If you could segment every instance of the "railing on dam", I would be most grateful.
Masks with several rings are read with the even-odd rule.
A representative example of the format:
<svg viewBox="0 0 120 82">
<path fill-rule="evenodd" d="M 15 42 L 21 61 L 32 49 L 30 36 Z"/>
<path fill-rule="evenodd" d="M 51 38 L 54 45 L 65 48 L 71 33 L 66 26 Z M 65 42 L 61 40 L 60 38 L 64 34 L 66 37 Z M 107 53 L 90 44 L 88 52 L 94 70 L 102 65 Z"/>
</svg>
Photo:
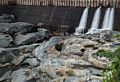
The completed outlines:
<svg viewBox="0 0 120 82">
<path fill-rule="evenodd" d="M 120 0 L 0 0 L 0 5 L 34 5 L 49 6 L 70 6 L 77 7 L 81 6 L 84 7 L 88 6 L 95 7 L 100 5 L 107 6 L 108 6 L 108 5 L 116 8 L 120 8 Z"/>
</svg>

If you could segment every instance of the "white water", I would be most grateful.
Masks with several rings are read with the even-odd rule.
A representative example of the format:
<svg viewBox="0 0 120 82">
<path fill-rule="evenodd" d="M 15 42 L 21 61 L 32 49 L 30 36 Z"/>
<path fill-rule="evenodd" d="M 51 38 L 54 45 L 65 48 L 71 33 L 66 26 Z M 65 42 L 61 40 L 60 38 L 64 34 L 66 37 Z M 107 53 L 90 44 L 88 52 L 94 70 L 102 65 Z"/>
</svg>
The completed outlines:
<svg viewBox="0 0 120 82">
<path fill-rule="evenodd" d="M 108 8 L 105 13 L 104 20 L 103 21 L 102 30 L 107 30 L 109 27 L 109 23 L 110 11 L 111 13 L 110 8 Z"/>
<path fill-rule="evenodd" d="M 79 25 L 75 30 L 75 35 L 85 34 L 84 33 L 84 31 L 86 27 L 88 15 L 89 7 L 85 8 L 80 21 Z"/>
<path fill-rule="evenodd" d="M 92 34 L 98 31 L 100 29 L 98 29 L 100 21 L 101 11 L 101 7 L 99 7 L 95 12 L 94 16 L 91 27 L 86 34 Z"/>
<path fill-rule="evenodd" d="M 109 15 L 108 28 L 103 28 L 104 31 L 104 29 L 107 30 L 113 30 L 113 26 L 114 20 L 115 9 L 113 8 L 111 8 L 110 15 Z"/>
</svg>

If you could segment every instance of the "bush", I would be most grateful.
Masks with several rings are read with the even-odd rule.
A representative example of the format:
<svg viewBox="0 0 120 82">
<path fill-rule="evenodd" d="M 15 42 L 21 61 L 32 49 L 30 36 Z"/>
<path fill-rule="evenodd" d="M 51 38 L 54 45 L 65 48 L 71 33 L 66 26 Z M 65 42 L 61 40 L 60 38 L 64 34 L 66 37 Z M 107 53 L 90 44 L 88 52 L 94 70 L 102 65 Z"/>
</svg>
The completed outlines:
<svg viewBox="0 0 120 82">
<path fill-rule="evenodd" d="M 74 71 L 71 69 L 68 71 L 67 72 L 68 76 L 73 76 L 74 75 Z"/>
<path fill-rule="evenodd" d="M 108 50 L 100 50 L 102 51 L 98 51 L 95 55 L 95 56 L 104 57 L 110 58 L 114 58 L 115 56 L 112 51 Z"/>
<path fill-rule="evenodd" d="M 120 34 L 114 34 L 113 37 L 114 38 L 118 40 L 120 40 Z"/>
<path fill-rule="evenodd" d="M 109 71 L 108 68 L 105 72 L 105 80 L 104 78 L 103 82 L 120 82 L 120 46 L 114 53 L 115 57 L 114 57 L 112 62 L 109 67 Z"/>
</svg>

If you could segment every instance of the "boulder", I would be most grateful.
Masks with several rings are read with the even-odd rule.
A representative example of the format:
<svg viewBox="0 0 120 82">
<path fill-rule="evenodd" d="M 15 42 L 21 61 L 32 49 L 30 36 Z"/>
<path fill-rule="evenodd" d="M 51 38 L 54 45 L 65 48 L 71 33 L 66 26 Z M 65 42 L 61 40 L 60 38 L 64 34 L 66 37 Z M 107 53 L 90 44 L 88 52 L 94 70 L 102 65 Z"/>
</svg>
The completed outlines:
<svg viewBox="0 0 120 82">
<path fill-rule="evenodd" d="M 80 38 L 76 37 L 70 37 L 64 41 L 64 46 L 62 50 L 62 54 L 66 54 L 66 55 L 71 53 L 74 54 L 72 53 L 77 53 L 81 51 L 81 49 L 87 49 L 85 50 L 90 49 L 92 49 L 99 44 L 98 43 L 98 42 L 87 39 Z"/>
<path fill-rule="evenodd" d="M 33 44 L 31 45 L 26 45 L 18 47 L 12 48 L 0 48 L 0 67 L 4 66 L 5 65 L 10 65 L 11 64 L 12 66 L 12 64 L 17 65 L 18 65 L 22 62 L 28 57 L 32 57 L 31 53 L 29 53 L 33 51 L 33 49 L 34 49 L 41 44 Z M 5 64 L 7 63 L 11 63 L 9 64 Z"/>
<path fill-rule="evenodd" d="M 33 68 L 34 67 L 38 66 L 40 64 L 39 60 L 38 62 L 36 58 L 26 58 L 28 59 L 24 60 L 22 64 L 29 64 L 29 66 Z"/>
<path fill-rule="evenodd" d="M 0 34 L 0 47 L 6 47 L 10 46 L 10 44 L 13 40 L 11 36 L 7 34 Z"/>
<path fill-rule="evenodd" d="M 56 45 L 54 44 L 56 44 L 62 39 L 59 37 L 52 37 L 49 41 L 45 42 L 43 42 L 40 46 L 33 50 L 33 52 L 32 52 L 34 56 L 38 58 L 40 60 L 49 58 L 48 57 L 48 55 L 47 51 L 52 47 Z"/>
<path fill-rule="evenodd" d="M 7 81 L 5 80 L 9 81 L 10 77 L 11 71 L 9 71 L 5 73 L 0 79 L 1 82 L 3 81 Z"/>
<path fill-rule="evenodd" d="M 32 78 L 31 74 L 31 70 L 27 68 L 22 68 L 17 70 L 16 70 L 12 72 L 11 77 L 11 81 L 14 82 L 26 82 L 26 81 L 31 79 Z"/>
<path fill-rule="evenodd" d="M 15 45 L 22 45 L 34 43 L 38 40 L 41 39 L 42 39 L 44 38 L 40 36 L 39 33 L 31 33 L 27 34 L 19 34 L 16 36 L 15 37 L 14 41 Z"/>
<path fill-rule="evenodd" d="M 14 23 L 0 23 L 0 32 L 4 33 L 3 32 L 5 33 L 12 34 L 20 32 L 22 33 L 29 32 L 33 30 L 33 27 L 34 25 L 27 23 L 21 22 L 18 22 Z"/>
<path fill-rule="evenodd" d="M 98 69 L 90 67 L 89 69 L 88 67 L 88 69 L 92 75 L 101 76 L 102 76 L 102 71 Z"/>
<path fill-rule="evenodd" d="M 51 35 L 50 31 L 45 29 L 40 28 L 39 27 L 38 32 L 31 33 L 23 34 L 19 34 L 15 36 L 14 42 L 17 46 L 18 45 L 31 44 L 37 42 L 42 42 L 46 37 L 48 40 Z"/>
<path fill-rule="evenodd" d="M 6 63 L 10 63 L 14 58 L 14 54 L 10 51 L 4 52 L 5 51 L 1 52 L 0 53 L 0 64 L 2 64 L 2 65 Z"/>
<path fill-rule="evenodd" d="M 57 77 L 55 69 L 51 66 L 51 61 L 46 59 L 42 60 L 41 63 L 40 68 L 39 68 L 41 72 L 43 72 L 47 73 L 48 76 L 53 79 L 54 78 L 55 79 Z"/>
<path fill-rule="evenodd" d="M 1 16 L 0 17 L 0 23 L 8 23 L 15 22 L 15 20 L 16 20 L 14 15 L 4 14 Z"/>
<path fill-rule="evenodd" d="M 15 65 L 20 65 L 21 63 L 21 65 L 26 63 L 33 66 L 34 64 L 34 62 L 37 62 L 33 59 L 35 61 L 31 62 L 28 58 L 28 61 L 27 58 L 31 57 L 31 54 L 29 53 L 21 54 L 23 53 L 19 54 L 18 56 L 15 56 L 11 63 Z M 25 61 L 25 59 L 26 59 L 26 60 Z"/>
<path fill-rule="evenodd" d="M 48 37 L 52 35 L 52 34 L 49 30 L 42 28 L 38 28 L 37 30 L 41 36 L 42 35 Z"/>
</svg>

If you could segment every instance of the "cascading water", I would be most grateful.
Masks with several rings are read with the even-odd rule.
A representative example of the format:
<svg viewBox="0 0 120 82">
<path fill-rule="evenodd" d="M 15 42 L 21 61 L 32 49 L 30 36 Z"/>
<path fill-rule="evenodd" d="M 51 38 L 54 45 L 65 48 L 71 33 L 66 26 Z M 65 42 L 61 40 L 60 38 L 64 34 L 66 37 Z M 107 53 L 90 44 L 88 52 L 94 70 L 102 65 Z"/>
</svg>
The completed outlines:
<svg viewBox="0 0 120 82">
<path fill-rule="evenodd" d="M 108 27 L 109 23 L 110 12 L 110 8 L 108 8 L 105 13 L 104 20 L 103 21 L 102 30 L 106 30 L 110 27 Z"/>
<path fill-rule="evenodd" d="M 85 8 L 85 9 L 82 15 L 79 25 L 75 30 L 75 35 L 77 35 L 84 34 L 84 30 L 86 27 L 88 15 L 89 7 Z"/>
<path fill-rule="evenodd" d="M 95 12 L 94 16 L 91 27 L 86 34 L 92 34 L 100 30 L 98 28 L 99 26 L 101 13 L 101 7 L 99 7 Z"/>
<path fill-rule="evenodd" d="M 108 26 L 109 26 L 108 30 L 112 30 L 113 29 L 114 19 L 115 12 L 115 8 L 112 8 L 110 14 Z"/>
<path fill-rule="evenodd" d="M 116 9 L 112 8 L 111 9 L 109 17 L 108 26 L 107 28 L 103 28 L 104 31 L 104 29 L 107 30 L 112 30 L 113 28 L 114 18 L 115 10 Z"/>
</svg>

